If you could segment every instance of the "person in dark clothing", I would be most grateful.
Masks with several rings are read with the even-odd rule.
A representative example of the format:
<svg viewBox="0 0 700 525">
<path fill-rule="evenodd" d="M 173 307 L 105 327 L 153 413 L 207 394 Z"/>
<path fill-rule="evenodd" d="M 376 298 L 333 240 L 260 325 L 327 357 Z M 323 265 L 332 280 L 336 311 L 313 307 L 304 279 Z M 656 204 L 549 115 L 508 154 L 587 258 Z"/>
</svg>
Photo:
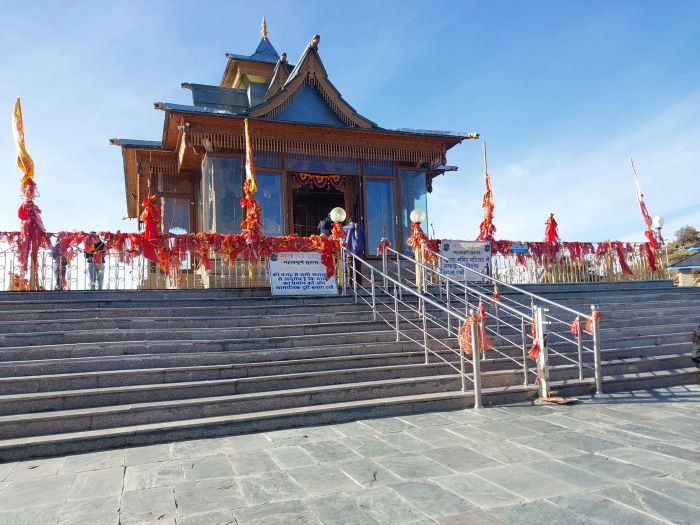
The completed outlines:
<svg viewBox="0 0 700 525">
<path fill-rule="evenodd" d="M 356 217 L 352 217 L 348 225 L 344 226 L 343 228 L 347 250 L 362 259 L 365 257 L 365 243 L 366 245 L 365 233 L 363 227 L 357 223 Z M 357 280 L 358 285 L 362 285 L 363 281 L 363 277 L 361 265 L 358 261 L 355 261 L 355 265 L 356 275 L 354 276 Z M 347 262 L 348 271 L 351 275 L 352 261 L 352 257 L 349 256 Z"/>
<path fill-rule="evenodd" d="M 90 290 L 101 290 L 103 285 L 105 256 L 106 254 L 105 245 L 99 237 L 93 232 L 91 233 L 93 240 L 92 245 L 86 246 L 85 255 L 88 267 L 89 282 Z"/>
<path fill-rule="evenodd" d="M 66 276 L 68 263 L 67 258 L 61 254 L 61 241 L 57 238 L 52 250 L 52 257 L 54 265 L 54 275 L 55 281 L 54 290 L 63 290 L 65 287 Z"/>
<path fill-rule="evenodd" d="M 328 216 L 321 220 L 318 225 L 319 234 L 328 237 L 332 234 L 333 222 L 331 218 L 329 212 Z"/>
<path fill-rule="evenodd" d="M 696 327 L 692 334 L 692 338 L 691 339 L 693 344 L 693 348 L 691 358 L 694 362 L 697 368 L 700 368 L 700 326 Z"/>
</svg>

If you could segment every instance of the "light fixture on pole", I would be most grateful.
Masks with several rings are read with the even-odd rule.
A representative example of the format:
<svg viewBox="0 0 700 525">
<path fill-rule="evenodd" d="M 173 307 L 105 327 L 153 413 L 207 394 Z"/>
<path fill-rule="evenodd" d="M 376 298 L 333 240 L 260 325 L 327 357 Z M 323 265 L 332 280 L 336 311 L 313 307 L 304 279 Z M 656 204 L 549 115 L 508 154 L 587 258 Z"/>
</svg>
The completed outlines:
<svg viewBox="0 0 700 525">
<path fill-rule="evenodd" d="M 341 207 L 335 207 L 330 211 L 329 215 L 333 223 L 333 228 L 330 237 L 330 239 L 336 243 L 337 249 L 336 253 L 340 254 L 340 247 L 343 240 L 344 234 L 342 227 L 342 223 L 345 221 L 347 214 L 345 210 Z M 338 255 L 333 255 L 334 266 L 336 270 L 337 283 L 342 286 L 343 280 L 344 278 L 345 280 L 344 271 L 339 272 L 341 261 Z"/>
<path fill-rule="evenodd" d="M 335 223 L 340 223 L 344 222 L 347 216 L 346 211 L 341 207 L 336 207 L 331 210 L 330 215 L 331 220 Z"/>
<path fill-rule="evenodd" d="M 419 224 L 423 222 L 426 218 L 426 214 L 425 211 L 419 208 L 414 208 L 410 213 L 410 219 L 413 224 Z"/>
<path fill-rule="evenodd" d="M 659 216 L 655 216 L 652 221 L 652 224 L 653 228 L 657 230 L 658 236 L 663 246 L 664 242 L 661 233 L 661 228 L 662 230 L 664 224 L 664 220 L 663 217 Z"/>
</svg>

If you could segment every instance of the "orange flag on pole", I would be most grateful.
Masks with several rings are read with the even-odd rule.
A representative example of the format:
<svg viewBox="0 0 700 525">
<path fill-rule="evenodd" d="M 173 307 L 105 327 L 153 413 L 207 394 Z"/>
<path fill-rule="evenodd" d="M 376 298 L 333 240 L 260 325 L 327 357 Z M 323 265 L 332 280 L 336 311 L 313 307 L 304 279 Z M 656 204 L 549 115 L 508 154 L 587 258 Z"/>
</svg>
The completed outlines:
<svg viewBox="0 0 700 525">
<path fill-rule="evenodd" d="M 485 188 L 482 200 L 482 207 L 484 210 L 484 216 L 479 228 L 479 234 L 475 240 L 494 240 L 494 236 L 496 229 L 493 223 L 494 201 L 490 181 L 490 177 L 488 171 L 486 155 L 486 144 L 485 141 L 483 145 L 484 151 L 485 183 Z"/>
<path fill-rule="evenodd" d="M 254 193 L 258 191 L 257 185 L 252 144 L 249 132 L 249 126 L 247 117 L 244 121 L 245 129 L 246 151 L 246 163 L 245 167 L 246 173 L 246 185 L 250 192 Z"/>
<path fill-rule="evenodd" d="M 17 153 L 16 163 L 24 175 L 22 176 L 21 183 L 26 184 L 28 180 L 33 179 L 34 175 L 34 165 L 33 161 L 27 152 L 25 146 L 24 131 L 20 100 L 18 96 L 15 103 L 12 117 L 13 133 L 16 145 Z"/>
</svg>

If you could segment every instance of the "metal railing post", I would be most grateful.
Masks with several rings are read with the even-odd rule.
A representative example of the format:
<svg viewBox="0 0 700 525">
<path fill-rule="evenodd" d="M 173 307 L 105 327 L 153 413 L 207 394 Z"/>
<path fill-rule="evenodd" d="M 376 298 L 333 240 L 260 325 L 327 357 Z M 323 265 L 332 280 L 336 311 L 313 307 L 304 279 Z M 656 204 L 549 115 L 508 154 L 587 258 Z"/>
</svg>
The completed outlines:
<svg viewBox="0 0 700 525">
<path fill-rule="evenodd" d="M 343 297 L 347 294 L 347 278 L 348 278 L 346 265 L 346 261 L 347 255 L 344 248 L 341 247 L 341 258 L 340 262 L 341 270 L 341 289 Z"/>
<path fill-rule="evenodd" d="M 370 266 L 371 291 L 372 309 L 373 321 L 377 321 L 376 298 L 375 290 L 374 271 L 374 267 Z"/>
<path fill-rule="evenodd" d="M 465 392 L 467 391 L 467 382 L 465 366 L 465 360 L 464 349 L 460 348 L 460 369 L 461 377 L 462 391 Z"/>
<path fill-rule="evenodd" d="M 495 309 L 496 323 L 496 332 L 500 337 L 500 321 L 499 308 L 499 304 L 497 300 L 496 300 L 494 305 Z"/>
<path fill-rule="evenodd" d="M 401 264 L 400 262 L 401 258 L 398 254 L 396 258 L 397 270 L 397 280 L 401 286 L 402 283 L 401 272 Z M 398 292 L 399 293 L 399 297 L 401 300 L 403 299 L 402 294 L 402 289 L 400 286 Z"/>
<path fill-rule="evenodd" d="M 597 310 L 595 305 L 591 305 L 592 317 L 592 330 L 594 358 L 594 371 L 595 379 L 596 395 L 603 395 L 602 376 L 601 351 L 599 328 L 599 321 L 596 315 L 595 316 Z"/>
<path fill-rule="evenodd" d="M 356 263 L 356 259 L 353 255 L 352 258 L 352 280 L 353 284 L 354 302 L 358 304 L 357 282 Z"/>
<path fill-rule="evenodd" d="M 450 287 L 450 282 L 448 279 L 446 282 L 446 307 L 448 311 L 451 311 Z M 450 336 L 451 332 L 451 317 L 452 317 L 448 312 L 447 319 L 447 335 Z"/>
<path fill-rule="evenodd" d="M 525 317 L 522 317 L 521 320 L 522 344 L 522 352 L 524 375 L 524 386 L 528 386 L 529 382 L 528 374 L 529 372 L 527 361 L 528 359 L 527 338 Z"/>
<path fill-rule="evenodd" d="M 580 325 L 580 316 L 577 316 L 575 322 L 578 327 L 577 342 L 578 365 L 579 373 L 579 381 L 582 381 L 584 377 L 583 356 L 582 341 L 582 335 Z"/>
<path fill-rule="evenodd" d="M 538 376 L 540 391 L 540 398 L 549 398 L 549 369 L 547 345 L 547 338 L 545 330 L 546 320 L 545 309 L 539 305 L 536 309 L 536 334 L 540 349 L 537 359 L 538 369 Z"/>
<path fill-rule="evenodd" d="M 382 247 L 382 262 L 383 284 L 383 290 L 388 291 L 387 271 L 388 265 L 387 256 L 388 258 L 386 247 Z"/>
<path fill-rule="evenodd" d="M 474 318 L 475 312 L 472 312 L 468 321 L 471 323 L 471 336 L 472 358 L 473 371 L 474 393 L 474 408 L 478 409 L 482 408 L 480 358 L 480 350 L 478 342 L 478 336 L 477 331 L 479 326 L 477 322 Z"/>
<path fill-rule="evenodd" d="M 427 329 L 426 310 L 425 301 L 423 301 L 421 310 L 422 314 L 422 321 L 423 341 L 425 352 L 425 365 L 429 364 L 429 354 L 427 336 Z"/>
<path fill-rule="evenodd" d="M 395 320 L 396 342 L 400 341 L 399 321 L 398 298 L 396 284 L 394 284 L 393 288 L 394 306 Z"/>
</svg>

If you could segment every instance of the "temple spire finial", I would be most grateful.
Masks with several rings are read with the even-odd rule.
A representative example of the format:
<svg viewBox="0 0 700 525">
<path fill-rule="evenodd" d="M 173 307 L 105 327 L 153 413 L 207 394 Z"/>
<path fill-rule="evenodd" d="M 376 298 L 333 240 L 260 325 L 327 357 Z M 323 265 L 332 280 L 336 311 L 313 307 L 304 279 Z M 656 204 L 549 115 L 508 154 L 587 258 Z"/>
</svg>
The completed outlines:
<svg viewBox="0 0 700 525">
<path fill-rule="evenodd" d="M 267 26 L 265 17 L 264 16 L 262 20 L 261 31 L 261 35 L 263 39 L 267 39 L 268 35 Z"/>
</svg>

